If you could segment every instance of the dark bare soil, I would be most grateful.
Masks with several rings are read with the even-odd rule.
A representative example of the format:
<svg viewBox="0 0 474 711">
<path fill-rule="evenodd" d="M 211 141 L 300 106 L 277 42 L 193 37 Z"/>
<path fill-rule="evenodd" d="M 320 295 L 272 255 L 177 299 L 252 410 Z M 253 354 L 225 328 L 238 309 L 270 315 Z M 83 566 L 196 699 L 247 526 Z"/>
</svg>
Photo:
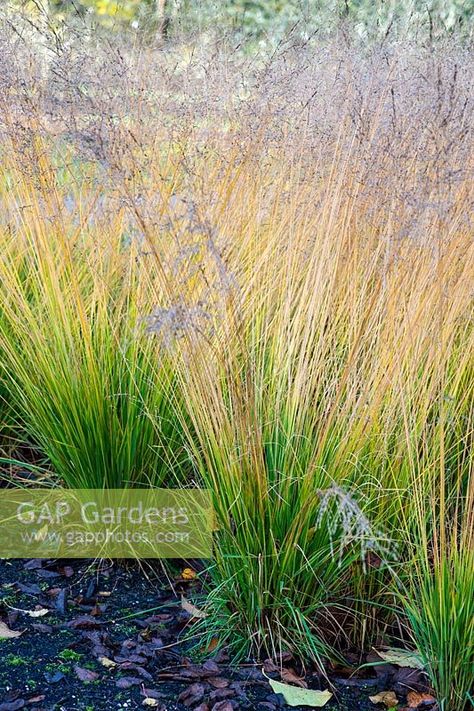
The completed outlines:
<svg viewBox="0 0 474 711">
<path fill-rule="evenodd" d="M 0 621 L 21 635 L 11 639 L 0 639 L 0 711 L 14 711 L 25 708 L 29 711 L 110 711 L 153 707 L 161 711 L 185 711 L 189 708 L 199 711 L 234 711 L 238 709 L 269 711 L 287 707 L 281 696 L 274 694 L 261 672 L 261 665 L 247 664 L 232 668 L 222 651 L 198 658 L 189 640 L 192 629 L 189 614 L 182 609 L 179 596 L 197 583 L 181 580 L 179 569 L 166 576 L 163 570 L 140 568 L 137 564 L 103 563 L 99 566 L 88 561 L 0 561 Z M 364 672 L 367 678 L 334 679 L 335 697 L 326 706 L 327 711 L 377 711 L 367 696 L 387 688 L 389 669 Z M 320 688 L 318 678 L 307 677 L 310 687 Z"/>
</svg>

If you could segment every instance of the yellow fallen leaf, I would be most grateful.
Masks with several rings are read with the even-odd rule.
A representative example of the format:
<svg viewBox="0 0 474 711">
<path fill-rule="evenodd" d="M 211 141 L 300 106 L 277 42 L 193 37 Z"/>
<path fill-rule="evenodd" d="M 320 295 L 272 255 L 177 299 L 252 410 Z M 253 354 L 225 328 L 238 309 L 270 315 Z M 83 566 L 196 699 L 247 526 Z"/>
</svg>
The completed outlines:
<svg viewBox="0 0 474 711">
<path fill-rule="evenodd" d="M 205 611 L 200 610 L 196 607 L 183 596 L 182 595 L 181 602 L 182 609 L 189 613 L 193 619 L 204 619 L 208 617 L 208 613 L 204 612 Z"/>
<path fill-rule="evenodd" d="M 322 707 L 331 699 L 332 695 L 328 690 L 322 691 L 311 690 L 288 685 L 281 682 L 275 681 L 269 678 L 262 668 L 262 673 L 268 680 L 271 687 L 275 694 L 281 694 L 287 705 L 292 706 L 306 705 L 314 708 L 318 708 Z"/>
<path fill-rule="evenodd" d="M 182 571 L 181 575 L 181 579 L 186 580 L 192 580 L 196 578 L 197 576 L 197 572 L 190 568 L 186 568 Z"/>
<path fill-rule="evenodd" d="M 22 632 L 10 630 L 6 624 L 2 622 L 0 622 L 0 639 L 10 639 L 19 637 L 22 633 Z"/>
<path fill-rule="evenodd" d="M 370 701 L 375 704 L 384 704 L 388 709 L 395 708 L 398 704 L 398 699 L 393 691 L 383 691 L 375 695 L 369 697 Z"/>
<path fill-rule="evenodd" d="M 99 657 L 98 660 L 105 668 L 113 668 L 117 666 L 116 662 L 106 657 Z"/>
<path fill-rule="evenodd" d="M 396 648 L 389 648 L 383 651 L 381 650 L 375 650 L 376 652 L 383 660 L 401 667 L 413 668 L 423 670 L 424 666 L 418 654 L 408 650 Z"/>
<path fill-rule="evenodd" d="M 159 706 L 159 702 L 157 700 L 150 697 L 148 697 L 143 700 L 142 705 L 151 707 L 155 707 Z"/>
</svg>

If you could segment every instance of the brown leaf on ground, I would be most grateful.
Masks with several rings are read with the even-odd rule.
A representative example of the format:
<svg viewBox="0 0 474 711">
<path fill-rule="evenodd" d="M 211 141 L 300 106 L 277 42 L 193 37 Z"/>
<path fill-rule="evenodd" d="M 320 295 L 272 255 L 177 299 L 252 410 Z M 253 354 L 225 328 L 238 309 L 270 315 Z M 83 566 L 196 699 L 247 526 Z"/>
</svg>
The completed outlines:
<svg viewBox="0 0 474 711">
<path fill-rule="evenodd" d="M 370 701 L 375 704 L 384 704 L 388 708 L 395 708 L 398 704 L 398 699 L 393 691 L 383 691 L 375 695 L 369 697 Z"/>
<path fill-rule="evenodd" d="M 156 699 L 154 700 L 164 699 L 166 695 L 163 693 L 157 690 L 143 687 L 142 692 L 145 697 Z"/>
<path fill-rule="evenodd" d="M 212 660 L 208 660 L 203 663 L 202 668 L 202 676 L 211 676 L 220 674 L 220 669 L 216 662 Z"/>
<path fill-rule="evenodd" d="M 205 675 L 203 671 L 203 667 L 200 665 L 190 663 L 188 660 L 184 660 L 183 664 L 183 668 L 179 670 L 177 677 L 187 679 L 199 679 Z"/>
<path fill-rule="evenodd" d="M 191 617 L 191 619 L 204 619 L 208 617 L 208 613 L 204 612 L 205 611 L 200 610 L 190 602 L 183 596 L 181 599 L 181 605 L 182 609 L 188 613 Z"/>
<path fill-rule="evenodd" d="M 427 675 L 424 671 L 407 667 L 397 667 L 395 672 L 392 675 L 392 681 L 391 686 L 395 693 L 405 694 L 409 691 L 415 691 L 423 693 L 430 691 Z"/>
<path fill-rule="evenodd" d="M 43 565 L 43 560 L 39 559 L 30 559 L 23 564 L 23 568 L 26 570 L 31 570 L 40 569 Z"/>
<path fill-rule="evenodd" d="M 286 683 L 293 684 L 302 688 L 308 688 L 306 681 L 297 674 L 294 669 L 290 668 L 283 668 L 281 671 L 281 679 Z"/>
<path fill-rule="evenodd" d="M 18 711 L 26 706 L 26 701 L 23 699 L 14 700 L 16 701 L 0 703 L 0 711 Z"/>
<path fill-rule="evenodd" d="M 271 658 L 267 658 L 269 659 L 264 660 L 263 665 L 264 670 L 266 674 L 273 673 L 277 673 L 279 670 L 279 668 Z"/>
<path fill-rule="evenodd" d="M 222 689 L 216 689 L 209 694 L 209 700 L 214 702 L 219 701 L 230 698 L 235 696 L 235 691 L 229 688 Z"/>
<path fill-rule="evenodd" d="M 153 677 L 145 668 L 140 665 L 127 661 L 120 664 L 120 670 L 129 670 L 137 673 L 145 679 L 149 681 L 153 681 Z"/>
<path fill-rule="evenodd" d="M 233 711 L 234 707 L 233 706 L 230 702 L 226 701 L 220 701 L 212 707 L 212 711 Z"/>
<path fill-rule="evenodd" d="M 73 629 L 97 629 L 101 628 L 103 623 L 97 621 L 93 616 L 83 615 L 72 620 L 66 624 L 67 627 Z"/>
<path fill-rule="evenodd" d="M 46 634 L 50 634 L 53 630 L 53 626 L 41 623 L 36 623 L 31 625 L 31 628 L 35 630 L 36 631 L 41 632 Z"/>
<path fill-rule="evenodd" d="M 217 637 L 213 637 L 210 641 L 209 643 L 203 650 L 205 654 L 210 654 L 214 651 L 215 651 L 219 644 L 219 638 Z"/>
<path fill-rule="evenodd" d="M 76 675 L 81 681 L 86 682 L 96 681 L 99 677 L 98 673 L 88 669 L 82 668 L 76 665 L 74 668 Z"/>
<path fill-rule="evenodd" d="M 426 693 L 421 693 L 414 691 L 410 691 L 407 695 L 408 708 L 412 709 L 416 709 L 436 703 L 435 697 L 430 694 Z"/>
<path fill-rule="evenodd" d="M 36 584 L 25 584 L 17 581 L 12 584 L 13 588 L 14 587 L 19 591 L 24 593 L 28 595 L 34 595 L 32 596 L 40 595 L 42 591 L 40 587 Z M 48 596 L 50 593 L 50 591 L 47 591 Z"/>
<path fill-rule="evenodd" d="M 25 699 L 16 699 L 16 701 L 6 701 L 2 704 L 0 704 L 0 711 L 17 711 L 26 707 L 26 703 Z"/>
<path fill-rule="evenodd" d="M 189 707 L 193 706 L 203 700 L 205 690 L 203 684 L 196 683 L 191 685 L 181 693 L 178 697 L 178 701 Z"/>
<path fill-rule="evenodd" d="M 11 639 L 19 637 L 19 636 L 24 633 L 20 631 L 14 631 L 10 629 L 9 628 L 5 623 L 1 622 L 0 623 L 0 639 Z"/>
<path fill-rule="evenodd" d="M 278 656 L 278 660 L 280 664 L 282 664 L 290 661 L 293 660 L 293 655 L 291 652 L 287 651 L 282 651 Z"/>
<path fill-rule="evenodd" d="M 217 689 L 222 689 L 228 687 L 230 683 L 228 679 L 221 677 L 211 677 L 207 680 L 210 685 Z"/>
</svg>

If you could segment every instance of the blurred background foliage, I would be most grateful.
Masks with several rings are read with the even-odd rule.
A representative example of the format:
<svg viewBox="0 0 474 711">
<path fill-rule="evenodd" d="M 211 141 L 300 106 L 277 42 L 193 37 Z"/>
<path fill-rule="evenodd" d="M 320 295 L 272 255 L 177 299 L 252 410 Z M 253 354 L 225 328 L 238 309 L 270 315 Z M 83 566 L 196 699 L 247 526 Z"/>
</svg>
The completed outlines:
<svg viewBox="0 0 474 711">
<path fill-rule="evenodd" d="M 348 31 L 362 38 L 380 38 L 387 34 L 421 34 L 427 36 L 456 33 L 461 37 L 472 38 L 474 25 L 474 0 L 6 0 L 6 4 L 14 11 L 23 10 L 31 13 L 46 12 L 51 22 L 60 23 L 74 18 L 121 31 L 128 28 L 134 31 L 149 32 L 152 36 L 163 31 L 169 36 L 177 33 L 202 32 L 208 30 L 219 30 L 262 41 L 278 41 L 283 34 L 296 27 L 301 36 L 311 37 L 315 32 L 321 37 L 344 24 Z"/>
</svg>

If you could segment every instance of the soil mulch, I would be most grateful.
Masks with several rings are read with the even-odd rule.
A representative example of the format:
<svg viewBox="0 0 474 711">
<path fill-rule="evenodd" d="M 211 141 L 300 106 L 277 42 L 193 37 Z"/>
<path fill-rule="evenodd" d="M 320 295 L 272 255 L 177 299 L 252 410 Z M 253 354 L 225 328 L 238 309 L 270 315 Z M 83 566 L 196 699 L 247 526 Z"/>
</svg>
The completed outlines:
<svg viewBox="0 0 474 711">
<path fill-rule="evenodd" d="M 181 607 L 180 596 L 198 583 L 181 578 L 179 571 L 172 579 L 156 569 L 140 569 L 137 564 L 104 563 L 94 564 L 89 561 L 0 561 L 0 621 L 20 636 L 0 640 L 0 711 L 116 711 L 120 709 L 156 708 L 160 711 L 235 711 L 239 709 L 270 711 L 288 707 L 281 696 L 274 694 L 259 665 L 230 666 L 224 651 L 199 654 L 189 641 L 192 625 L 190 613 Z M 346 670 L 335 671 L 333 698 L 324 708 L 328 711 L 377 711 L 367 697 L 389 688 L 405 694 L 410 686 L 397 676 L 400 672 L 390 665 L 380 665 L 354 677 Z M 317 675 L 306 674 L 310 688 L 325 688 Z M 268 659 L 267 668 L 270 676 L 279 679 L 279 674 Z"/>
</svg>

